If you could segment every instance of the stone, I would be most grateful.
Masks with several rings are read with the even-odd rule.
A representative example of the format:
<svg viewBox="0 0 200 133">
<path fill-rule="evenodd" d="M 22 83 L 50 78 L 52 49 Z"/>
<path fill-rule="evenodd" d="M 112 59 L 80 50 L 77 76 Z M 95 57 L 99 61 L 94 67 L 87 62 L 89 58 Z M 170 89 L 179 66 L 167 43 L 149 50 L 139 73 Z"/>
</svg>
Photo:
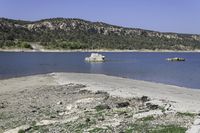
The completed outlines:
<svg viewBox="0 0 200 133">
<path fill-rule="evenodd" d="M 200 119 L 196 119 L 194 122 L 194 125 L 200 125 Z"/>
<path fill-rule="evenodd" d="M 65 113 L 66 112 L 59 112 L 58 115 L 63 116 Z"/>
<path fill-rule="evenodd" d="M 154 104 L 148 103 L 145 105 L 151 110 L 155 110 L 159 108 L 159 106 Z"/>
<path fill-rule="evenodd" d="M 105 56 L 102 55 L 97 53 L 93 53 L 89 56 L 91 57 L 87 57 L 86 56 L 85 61 L 92 62 L 101 62 L 105 61 Z"/>
<path fill-rule="evenodd" d="M 102 104 L 98 105 L 94 108 L 98 111 L 100 111 L 106 109 L 111 109 L 109 108 L 111 107 L 106 104 Z"/>
<path fill-rule="evenodd" d="M 5 101 L 3 102 L 1 102 L 0 105 L 0 109 L 6 108 L 8 105 L 9 104 Z"/>
<path fill-rule="evenodd" d="M 164 109 L 168 111 L 172 110 L 171 107 L 173 105 L 169 104 L 166 104 L 164 108 Z"/>
<path fill-rule="evenodd" d="M 66 106 L 66 110 L 70 110 L 74 107 L 72 106 L 74 105 L 70 104 Z"/>
<path fill-rule="evenodd" d="M 86 120 L 86 124 L 87 123 L 91 121 L 90 118 L 86 118 L 85 122 Z"/>
<path fill-rule="evenodd" d="M 170 61 L 185 61 L 185 58 L 173 57 L 175 58 L 168 58 L 165 60 Z"/>
<path fill-rule="evenodd" d="M 141 99 L 142 102 L 146 102 L 150 100 L 149 99 L 147 96 L 142 96 Z"/>
<path fill-rule="evenodd" d="M 62 105 L 63 104 L 62 101 L 58 101 L 57 104 L 58 105 Z"/>
<path fill-rule="evenodd" d="M 4 103 L 0 103 L 0 109 L 5 108 L 6 108 L 6 105 Z"/>
<path fill-rule="evenodd" d="M 120 102 L 122 103 L 117 103 L 117 107 L 116 105 L 117 108 L 122 108 L 126 107 L 130 105 L 129 102 Z"/>
</svg>

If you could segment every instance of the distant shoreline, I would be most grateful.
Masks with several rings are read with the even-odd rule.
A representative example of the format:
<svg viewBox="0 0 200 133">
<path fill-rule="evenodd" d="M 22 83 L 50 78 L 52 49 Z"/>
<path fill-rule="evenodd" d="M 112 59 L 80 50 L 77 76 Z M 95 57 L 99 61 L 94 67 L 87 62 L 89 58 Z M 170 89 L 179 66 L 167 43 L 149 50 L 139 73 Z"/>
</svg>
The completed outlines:
<svg viewBox="0 0 200 133">
<path fill-rule="evenodd" d="M 150 50 L 146 49 L 138 50 L 126 50 L 112 49 L 114 50 L 106 49 L 93 49 L 95 50 L 87 49 L 81 49 L 67 50 L 63 50 L 57 49 L 53 50 L 49 49 L 33 50 L 27 49 L 0 49 L 0 52 L 183 52 L 187 53 L 192 52 L 197 53 L 195 52 L 200 52 L 200 50 L 182 50 L 184 51 L 180 50 L 163 50 L 165 49 L 157 50 Z"/>
</svg>

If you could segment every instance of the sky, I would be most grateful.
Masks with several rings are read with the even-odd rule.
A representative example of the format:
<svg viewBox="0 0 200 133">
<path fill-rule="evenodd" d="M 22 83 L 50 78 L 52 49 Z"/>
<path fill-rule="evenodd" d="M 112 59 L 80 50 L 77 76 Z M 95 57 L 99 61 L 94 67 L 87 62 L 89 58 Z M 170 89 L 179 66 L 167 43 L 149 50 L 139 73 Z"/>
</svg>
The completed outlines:
<svg viewBox="0 0 200 133">
<path fill-rule="evenodd" d="M 69 18 L 79 18 L 92 21 L 99 21 L 111 24 L 128 27 L 145 29 L 158 31 L 165 32 L 174 32 L 183 33 L 200 34 L 200 0 L 0 0 L 0 17 L 10 18 L 15 19 L 30 20 L 32 21 L 41 19 L 58 17 Z"/>
</svg>

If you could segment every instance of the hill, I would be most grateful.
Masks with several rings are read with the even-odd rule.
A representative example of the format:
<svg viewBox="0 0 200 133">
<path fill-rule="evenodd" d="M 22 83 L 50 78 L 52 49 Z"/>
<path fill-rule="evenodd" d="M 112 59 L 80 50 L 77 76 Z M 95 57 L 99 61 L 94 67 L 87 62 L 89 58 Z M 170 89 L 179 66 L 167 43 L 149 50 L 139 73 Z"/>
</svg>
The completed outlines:
<svg viewBox="0 0 200 133">
<path fill-rule="evenodd" d="M 15 20 L 3 18 L 0 18 L 0 48 L 32 48 L 29 42 L 36 42 L 43 46 L 44 48 L 49 49 L 125 49 L 136 50 L 145 49 L 154 50 L 158 49 L 177 50 L 191 50 L 200 49 L 200 35 L 190 34 L 168 33 L 164 33 L 160 32 L 141 29 L 133 28 L 129 28 L 112 25 L 100 22 L 92 22 L 80 19 L 73 19 L 57 18 L 47 19 L 36 21 L 29 21 Z"/>
</svg>

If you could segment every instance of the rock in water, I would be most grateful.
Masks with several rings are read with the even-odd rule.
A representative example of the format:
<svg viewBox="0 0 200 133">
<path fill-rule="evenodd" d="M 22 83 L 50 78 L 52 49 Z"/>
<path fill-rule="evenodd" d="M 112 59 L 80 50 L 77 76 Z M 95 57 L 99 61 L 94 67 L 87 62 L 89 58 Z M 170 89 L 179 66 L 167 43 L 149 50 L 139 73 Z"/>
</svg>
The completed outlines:
<svg viewBox="0 0 200 133">
<path fill-rule="evenodd" d="M 86 57 L 85 60 L 85 61 L 92 62 L 101 62 L 105 61 L 105 56 L 102 55 L 97 53 L 92 53 L 90 57 Z"/>
<path fill-rule="evenodd" d="M 185 58 L 173 57 L 175 58 L 168 58 L 165 60 L 170 61 L 185 61 Z"/>
</svg>

